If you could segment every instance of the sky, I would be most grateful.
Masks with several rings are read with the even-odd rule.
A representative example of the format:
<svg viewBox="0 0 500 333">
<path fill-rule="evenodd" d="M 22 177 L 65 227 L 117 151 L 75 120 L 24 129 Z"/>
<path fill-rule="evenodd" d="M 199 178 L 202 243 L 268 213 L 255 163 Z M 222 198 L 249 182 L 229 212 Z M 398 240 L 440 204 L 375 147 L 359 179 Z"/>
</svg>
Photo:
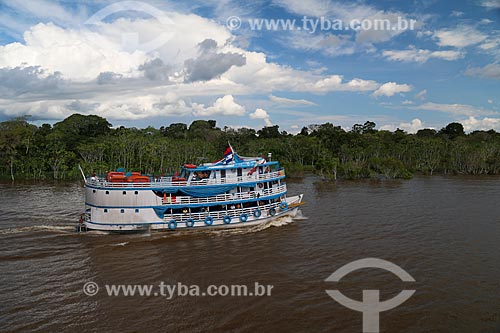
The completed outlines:
<svg viewBox="0 0 500 333">
<path fill-rule="evenodd" d="M 412 134 L 423 128 L 439 129 L 452 122 L 462 122 L 466 131 L 500 129 L 500 0 L 419 0 L 397 1 L 270 0 L 240 1 L 223 0 L 167 1 L 138 1 L 0 0 L 0 120 L 27 115 L 36 124 L 57 122 L 74 113 L 101 115 L 115 126 L 140 127 L 153 126 L 157 128 L 178 122 L 190 123 L 197 119 L 216 120 L 218 126 L 261 128 L 279 124 L 280 130 L 295 134 L 304 126 L 329 122 L 347 129 L 358 123 L 374 121 L 379 129 L 394 131 L 397 127 Z"/>
</svg>

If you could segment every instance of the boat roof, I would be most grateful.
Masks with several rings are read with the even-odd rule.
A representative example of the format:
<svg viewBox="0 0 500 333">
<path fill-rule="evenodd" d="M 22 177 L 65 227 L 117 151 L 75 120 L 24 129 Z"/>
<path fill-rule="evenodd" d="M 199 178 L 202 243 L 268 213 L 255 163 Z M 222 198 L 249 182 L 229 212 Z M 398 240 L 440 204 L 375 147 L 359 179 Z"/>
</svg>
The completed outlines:
<svg viewBox="0 0 500 333">
<path fill-rule="evenodd" d="M 208 163 L 204 163 L 197 166 L 186 164 L 182 168 L 191 171 L 196 171 L 219 170 L 223 169 L 246 168 L 253 168 L 259 166 L 264 166 L 279 165 L 278 161 L 268 161 L 263 157 L 243 157 L 238 155 L 230 145 L 229 146 L 224 153 L 224 157 L 220 160 L 214 162 Z"/>
</svg>

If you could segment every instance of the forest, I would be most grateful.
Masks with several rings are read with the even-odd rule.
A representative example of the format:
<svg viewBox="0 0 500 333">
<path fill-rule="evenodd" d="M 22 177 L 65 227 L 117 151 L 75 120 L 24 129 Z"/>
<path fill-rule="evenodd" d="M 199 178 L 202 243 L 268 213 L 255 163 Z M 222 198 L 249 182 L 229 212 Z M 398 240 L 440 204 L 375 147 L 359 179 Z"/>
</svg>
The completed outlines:
<svg viewBox="0 0 500 333">
<path fill-rule="evenodd" d="M 286 168 L 289 175 L 300 175 L 306 172 L 313 172 L 328 179 L 391 178 L 410 178 L 415 174 L 447 174 L 496 175 L 500 173 L 500 134 L 495 131 L 477 131 L 466 134 L 461 123 L 451 123 L 439 130 L 423 129 L 414 134 L 409 134 L 399 129 L 393 132 L 377 130 L 375 123 L 368 121 L 363 124 L 356 124 L 348 131 L 329 123 L 308 125 L 295 135 L 280 130 L 278 125 L 255 130 L 250 128 L 219 128 L 214 120 L 195 120 L 191 124 L 175 123 L 157 128 L 149 127 L 141 129 L 120 127 L 115 128 L 105 119 L 96 115 L 74 114 L 60 122 L 38 126 L 31 124 L 27 116 L 0 122 L 0 178 L 13 180 L 24 179 L 76 179 L 80 177 L 79 164 L 87 174 L 93 173 L 102 174 L 120 167 L 152 175 L 167 175 L 176 172 L 183 163 L 199 164 L 220 159 L 229 141 L 240 156 L 266 156 L 269 152 Z"/>
</svg>

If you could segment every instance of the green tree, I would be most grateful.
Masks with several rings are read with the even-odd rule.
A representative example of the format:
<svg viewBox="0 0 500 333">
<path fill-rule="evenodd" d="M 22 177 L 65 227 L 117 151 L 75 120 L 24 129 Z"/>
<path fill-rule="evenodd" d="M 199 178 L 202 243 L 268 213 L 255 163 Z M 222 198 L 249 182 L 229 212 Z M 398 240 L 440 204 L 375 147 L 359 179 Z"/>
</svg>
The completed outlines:
<svg viewBox="0 0 500 333">
<path fill-rule="evenodd" d="M 448 138 L 452 140 L 458 137 L 463 136 L 465 135 L 463 125 L 459 123 L 454 122 L 449 124 L 444 128 L 440 130 L 440 134 L 446 135 Z"/>
</svg>

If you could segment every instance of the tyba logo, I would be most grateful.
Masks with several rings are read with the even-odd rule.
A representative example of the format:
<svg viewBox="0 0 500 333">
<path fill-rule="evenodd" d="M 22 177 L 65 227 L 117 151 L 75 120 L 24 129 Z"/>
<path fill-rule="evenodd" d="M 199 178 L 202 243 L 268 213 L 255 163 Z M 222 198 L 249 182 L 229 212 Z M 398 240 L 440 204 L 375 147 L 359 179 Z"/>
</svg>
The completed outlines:
<svg viewBox="0 0 500 333">
<path fill-rule="evenodd" d="M 338 290 L 326 290 L 327 294 L 340 304 L 350 309 L 363 313 L 363 332 L 379 332 L 379 318 L 380 312 L 386 311 L 394 308 L 400 305 L 407 300 L 414 294 L 415 290 L 403 290 L 396 296 L 390 300 L 380 301 L 380 290 L 363 290 L 363 300 L 359 301 L 348 298 Z M 367 258 L 354 261 L 343 266 L 330 275 L 325 281 L 328 282 L 338 282 L 346 275 L 354 271 L 365 268 L 379 268 L 391 272 L 405 282 L 415 282 L 413 277 L 400 267 L 388 261 L 376 258 Z"/>
</svg>

